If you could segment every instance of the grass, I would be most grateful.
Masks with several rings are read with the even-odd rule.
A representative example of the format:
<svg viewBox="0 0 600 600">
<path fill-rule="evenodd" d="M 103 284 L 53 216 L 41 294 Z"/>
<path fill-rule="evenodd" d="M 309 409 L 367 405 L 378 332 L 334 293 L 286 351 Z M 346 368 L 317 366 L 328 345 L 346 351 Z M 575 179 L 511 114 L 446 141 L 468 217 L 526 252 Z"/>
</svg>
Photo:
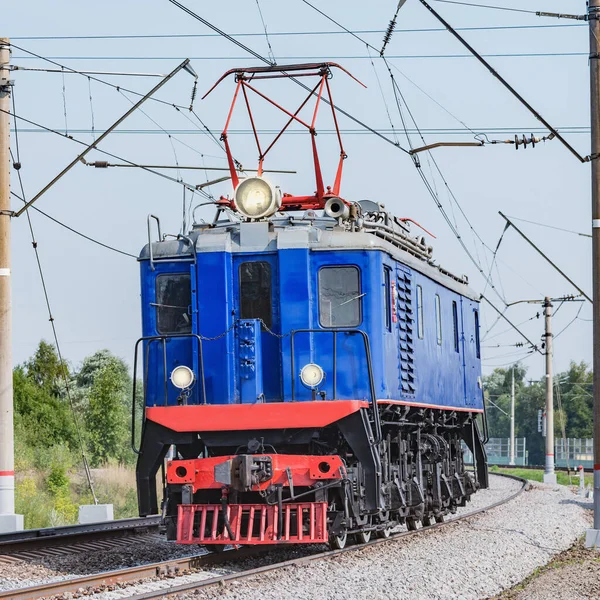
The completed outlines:
<svg viewBox="0 0 600 600">
<path fill-rule="evenodd" d="M 536 579 L 553 570 L 557 570 L 572 565 L 577 565 L 584 566 L 588 563 L 595 563 L 600 562 L 600 559 L 594 550 L 585 550 L 582 537 L 571 548 L 557 555 L 548 563 L 535 569 L 531 574 L 511 588 L 492 598 L 491 600 L 515 600 L 519 595 L 519 593 L 527 589 Z"/>
<path fill-rule="evenodd" d="M 533 481 L 543 482 L 544 469 L 505 468 L 496 466 L 490 467 L 490 472 L 502 473 L 516 476 Z M 568 472 L 556 471 L 557 483 L 561 485 L 570 486 L 579 486 L 579 475 L 572 473 L 570 478 Z M 584 479 L 585 485 L 593 485 L 593 474 L 585 474 Z"/>
<path fill-rule="evenodd" d="M 31 469 L 18 473 L 16 484 L 16 512 L 25 516 L 25 528 L 30 529 L 76 524 L 78 516 L 78 506 L 84 504 L 92 504 L 93 500 L 83 472 L 73 469 L 63 470 L 64 475 L 53 478 L 50 472 L 40 469 Z M 92 470 L 92 478 L 98 502 L 104 504 L 114 504 L 114 517 L 118 519 L 138 516 L 135 471 L 131 466 L 108 465 L 103 468 Z"/>
</svg>

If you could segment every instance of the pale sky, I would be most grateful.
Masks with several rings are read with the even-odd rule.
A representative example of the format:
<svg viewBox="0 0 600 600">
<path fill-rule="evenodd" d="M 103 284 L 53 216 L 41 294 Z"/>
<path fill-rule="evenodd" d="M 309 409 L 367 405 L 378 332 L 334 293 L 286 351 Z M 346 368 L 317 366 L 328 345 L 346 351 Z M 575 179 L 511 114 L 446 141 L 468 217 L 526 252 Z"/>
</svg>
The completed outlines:
<svg viewBox="0 0 600 600">
<path fill-rule="evenodd" d="M 188 56 L 199 77 L 195 112 L 219 136 L 235 86 L 230 78 L 202 102 L 201 96 L 228 68 L 262 64 L 165 0 L 119 2 L 107 0 L 101 6 L 72 1 L 9 0 L 3 4 L 3 36 L 10 36 L 16 45 L 77 70 L 167 73 Z M 473 256 L 487 273 L 492 256 L 473 235 L 459 208 L 492 251 L 504 227 L 499 210 L 510 216 L 590 234 L 590 165 L 582 165 L 556 140 L 535 147 L 517 151 L 511 145 L 435 149 L 434 156 L 461 208 L 456 205 L 425 154 L 421 155 L 424 172 L 435 185 L 440 200 Z M 540 124 L 432 18 L 417 0 L 407 0 L 386 53 L 407 104 L 427 141 L 472 141 L 474 132 L 486 132 L 490 139 L 510 139 L 517 133 L 540 132 Z M 461 32 L 476 49 L 486 55 L 530 55 L 489 57 L 490 63 L 584 155 L 589 154 L 588 32 L 581 22 L 540 18 L 530 14 L 431 2 L 454 27 L 477 28 Z M 139 272 L 136 260 L 96 246 L 32 211 L 32 219 L 63 354 L 75 367 L 89 353 L 106 347 L 131 363 L 134 342 L 140 335 Z M 181 225 L 182 186 L 137 169 L 96 170 L 79 164 L 37 202 L 37 207 L 85 234 L 136 256 L 147 240 L 146 214 L 159 215 L 165 232 L 178 233 Z M 300 1 L 259 0 L 273 52 L 279 64 L 331 60 L 339 63 L 368 86 L 365 90 L 339 71 L 331 82 L 335 102 L 346 111 L 408 147 L 385 66 L 375 52 L 371 61 L 364 45 Z M 456 239 L 419 178 L 410 157 L 340 115 L 347 155 L 341 193 L 347 200 L 374 199 L 396 214 L 413 218 L 434 234 L 434 256 L 447 270 L 468 275 L 475 291 L 484 292 L 485 282 Z M 82 75 L 20 71 L 13 73 L 17 115 L 92 143 L 92 123 L 97 136 L 132 105 L 122 93 Z M 137 163 L 225 166 L 224 154 L 190 114 L 150 100 L 100 146 Z M 24 216 L 13 221 L 14 363 L 29 358 L 41 338 L 52 339 L 27 222 Z M 493 274 L 494 286 L 508 302 L 578 293 L 554 271 L 512 230 L 505 234 Z M 80 152 L 83 146 L 18 121 L 21 176 L 29 199 Z M 516 223 L 591 295 L 591 238 L 522 222 Z M 265 57 L 269 53 L 256 1 L 215 3 L 187 0 L 187 6 L 226 32 L 252 34 L 238 39 Z M 315 5 L 378 48 L 397 1 L 315 0 Z M 555 369 L 565 370 L 571 360 L 591 362 L 591 304 L 563 304 L 554 321 L 555 333 L 572 323 L 555 341 Z M 298 174 L 272 177 L 287 192 L 310 195 L 314 188 L 309 137 L 292 134 L 274 149 L 265 167 L 298 170 Z M 523 340 L 505 323 L 498 323 L 483 341 L 485 372 L 526 355 L 513 345 Z M 247 168 L 256 168 L 256 151 L 246 115 L 241 109 L 232 120 L 231 150 Z M 494 4 L 526 10 L 584 13 L 586 2 L 496 0 Z M 539 306 L 520 304 L 506 313 L 535 343 L 541 339 L 543 320 L 534 318 Z M 155 96 L 183 106 L 189 105 L 193 78 L 182 71 Z M 318 140 L 326 183 L 332 184 L 338 154 L 335 137 L 324 132 Z M 291 82 L 269 82 L 265 88 L 290 109 L 303 99 L 302 90 Z M 158 78 L 98 75 L 103 80 L 144 93 L 158 82 Z M 259 129 L 276 129 L 283 118 L 255 102 Z M 12 64 L 29 68 L 57 68 L 14 48 Z M 151 36 L 131 39 L 31 39 L 37 36 L 105 36 Z M 533 379 L 542 375 L 543 357 L 539 354 L 524 361 Z M 182 170 L 181 177 L 193 185 L 207 180 L 204 172 Z M 483 311 L 482 336 L 494 322 L 495 313 L 486 306 Z M 316 127 L 331 130 L 330 114 L 324 110 Z M 210 189 L 215 196 L 232 192 L 227 181 Z M 331 32 L 323 35 L 275 35 L 292 32 Z M 486 294 L 501 309 L 502 301 L 488 288 Z M 87 160 L 107 160 L 99 152 L 91 152 Z M 13 170 L 12 190 L 21 193 Z M 152 37 L 186 34 L 191 37 Z"/>
</svg>

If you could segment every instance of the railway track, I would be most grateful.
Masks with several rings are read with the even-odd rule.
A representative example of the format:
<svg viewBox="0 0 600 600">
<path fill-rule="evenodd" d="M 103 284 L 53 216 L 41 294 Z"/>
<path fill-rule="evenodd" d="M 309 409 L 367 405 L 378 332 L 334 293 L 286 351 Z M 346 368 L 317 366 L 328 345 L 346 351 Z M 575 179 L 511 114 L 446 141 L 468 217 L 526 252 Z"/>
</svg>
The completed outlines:
<svg viewBox="0 0 600 600">
<path fill-rule="evenodd" d="M 151 517 L 125 519 L 82 525 L 64 526 L 0 534 L 0 563 L 15 562 L 21 560 L 39 559 L 46 555 L 56 555 L 105 548 L 115 547 L 127 542 L 126 538 L 139 534 L 159 533 L 160 516 Z"/>
<path fill-rule="evenodd" d="M 235 551 L 227 551 L 217 554 L 207 553 L 106 572 L 24 588 L 16 589 L 0 593 L 0 600 L 32 600 L 70 593 L 88 596 L 92 593 L 106 590 L 118 584 L 130 583 L 152 578 L 174 578 L 207 567 L 213 567 L 258 556 L 267 552 L 269 547 L 248 546 Z M 376 539 L 364 544 L 359 544 L 339 550 L 329 550 L 295 558 L 291 560 L 279 561 L 253 568 L 238 570 L 231 569 L 229 573 L 209 575 L 206 578 L 164 588 L 127 596 L 127 600 L 146 600 L 200 589 L 295 565 L 304 565 L 368 547 L 419 534 L 425 531 L 441 528 L 449 524 L 461 521 L 511 501 L 521 494 L 528 485 L 526 480 L 511 475 L 495 474 L 495 476 L 509 478 L 521 483 L 519 490 L 500 500 L 482 508 L 471 511 L 442 523 L 438 523 L 412 531 L 404 531 L 396 533 L 385 539 Z"/>
</svg>

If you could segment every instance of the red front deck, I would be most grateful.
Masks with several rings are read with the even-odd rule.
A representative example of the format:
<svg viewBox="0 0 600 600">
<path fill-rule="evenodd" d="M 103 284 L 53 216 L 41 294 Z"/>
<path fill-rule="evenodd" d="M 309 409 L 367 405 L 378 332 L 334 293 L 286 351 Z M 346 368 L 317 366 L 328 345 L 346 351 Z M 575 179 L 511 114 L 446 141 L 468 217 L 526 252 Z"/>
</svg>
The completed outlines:
<svg viewBox="0 0 600 600">
<path fill-rule="evenodd" d="M 174 431 L 185 432 L 222 431 L 305 428 L 321 428 L 336 422 L 368 405 L 367 401 L 353 400 L 338 401 L 286 402 L 247 404 L 215 404 L 150 407 L 146 408 L 146 418 Z"/>
</svg>

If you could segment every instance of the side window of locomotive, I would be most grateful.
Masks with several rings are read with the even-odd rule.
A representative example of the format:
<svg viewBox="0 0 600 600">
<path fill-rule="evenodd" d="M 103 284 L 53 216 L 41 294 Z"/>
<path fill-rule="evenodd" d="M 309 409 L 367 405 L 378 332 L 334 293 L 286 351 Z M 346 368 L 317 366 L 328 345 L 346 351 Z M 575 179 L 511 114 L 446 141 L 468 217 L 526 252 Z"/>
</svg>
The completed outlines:
<svg viewBox="0 0 600 600">
<path fill-rule="evenodd" d="M 384 311 L 385 327 L 386 331 L 391 332 L 392 330 L 392 302 L 391 279 L 391 271 L 388 267 L 384 267 Z"/>
<path fill-rule="evenodd" d="M 262 319 L 265 326 L 270 328 L 272 325 L 272 286 L 271 267 L 269 263 L 265 262 L 247 262 L 241 264 L 239 268 L 240 308 L 240 317 L 243 319 Z"/>
<path fill-rule="evenodd" d="M 417 322 L 417 331 L 419 340 L 424 338 L 424 326 L 423 303 L 423 298 L 422 287 L 419 285 L 416 286 Z"/>
<path fill-rule="evenodd" d="M 458 318 L 458 314 L 457 305 L 456 301 L 453 301 L 452 304 L 453 323 L 454 345 L 455 352 L 459 352 L 459 341 Z"/>
<path fill-rule="evenodd" d="M 354 327 L 359 325 L 362 320 L 361 298 L 365 295 L 360 292 L 360 276 L 358 267 L 348 266 L 336 267 L 322 267 L 319 271 L 318 277 L 319 299 L 319 322 L 322 327 Z"/>
<path fill-rule="evenodd" d="M 436 330 L 437 344 L 441 346 L 442 344 L 442 323 L 441 306 L 440 297 L 437 293 L 435 296 L 435 306 L 436 326 Z"/>
<path fill-rule="evenodd" d="M 474 313 L 475 336 L 476 350 L 476 355 L 478 359 L 481 358 L 480 343 L 479 319 L 479 317 L 478 310 L 475 310 Z"/>
<path fill-rule="evenodd" d="M 189 274 L 165 274 L 156 276 L 156 302 L 152 304 L 156 307 L 156 329 L 159 334 L 181 334 L 192 333 L 192 323 L 189 308 L 191 304 L 191 280 Z"/>
</svg>

